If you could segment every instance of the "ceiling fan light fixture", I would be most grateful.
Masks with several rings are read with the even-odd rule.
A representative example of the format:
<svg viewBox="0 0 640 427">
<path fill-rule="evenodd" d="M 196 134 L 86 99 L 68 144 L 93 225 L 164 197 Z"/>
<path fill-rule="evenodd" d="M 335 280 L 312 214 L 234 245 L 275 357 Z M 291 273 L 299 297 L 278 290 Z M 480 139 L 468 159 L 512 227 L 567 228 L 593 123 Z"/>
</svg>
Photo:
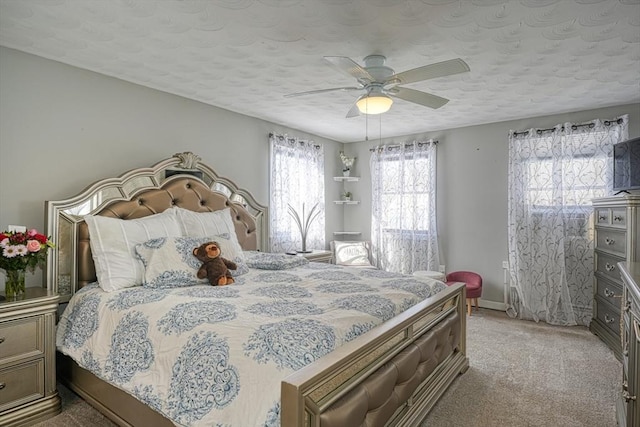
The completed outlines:
<svg viewBox="0 0 640 427">
<path fill-rule="evenodd" d="M 374 94 L 376 95 L 365 96 L 360 98 L 356 103 L 359 110 L 362 114 L 370 114 L 372 115 L 385 113 L 392 107 L 393 101 L 390 97 L 382 94 Z"/>
</svg>

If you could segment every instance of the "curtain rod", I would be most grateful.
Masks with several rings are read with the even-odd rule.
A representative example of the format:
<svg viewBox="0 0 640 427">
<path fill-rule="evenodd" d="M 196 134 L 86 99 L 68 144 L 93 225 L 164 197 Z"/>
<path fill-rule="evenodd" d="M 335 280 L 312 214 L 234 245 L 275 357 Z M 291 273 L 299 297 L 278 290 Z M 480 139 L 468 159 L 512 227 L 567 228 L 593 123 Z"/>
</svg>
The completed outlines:
<svg viewBox="0 0 640 427">
<path fill-rule="evenodd" d="M 275 134 L 271 132 L 267 135 L 271 138 L 275 137 L 280 139 L 285 140 L 290 143 L 295 143 L 297 139 L 297 138 L 288 138 L 284 135 L 275 135 Z M 298 139 L 298 141 L 301 145 L 307 142 L 314 145 L 312 146 L 317 149 L 323 148 L 322 147 L 322 146 L 318 144 L 314 144 L 314 142 L 312 141 L 300 140 Z"/>
<path fill-rule="evenodd" d="M 596 125 L 592 122 L 590 123 L 580 124 L 571 126 L 571 130 L 576 130 L 580 127 L 587 127 L 592 128 Z M 606 126 L 609 126 L 615 123 L 620 125 L 623 121 L 622 117 L 615 120 L 607 120 L 602 123 Z M 547 129 L 540 129 L 536 130 L 536 135 L 540 135 L 545 132 L 555 131 L 555 128 L 549 128 Z M 521 132 L 513 132 L 512 136 L 526 135 L 529 133 L 529 129 Z M 565 126 L 561 126 L 561 130 L 564 130 Z"/>
<path fill-rule="evenodd" d="M 417 142 L 418 146 L 420 146 L 432 143 L 436 145 L 438 144 L 438 140 L 432 140 L 434 141 L 421 142 Z M 368 150 L 371 152 L 379 151 L 384 150 L 385 146 L 377 146 Z M 401 147 L 401 145 L 397 144 L 398 145 L 394 145 L 386 146 L 387 149 L 391 150 L 392 149 Z M 405 148 L 410 147 L 414 145 L 413 143 L 408 143 L 403 145 Z"/>
</svg>

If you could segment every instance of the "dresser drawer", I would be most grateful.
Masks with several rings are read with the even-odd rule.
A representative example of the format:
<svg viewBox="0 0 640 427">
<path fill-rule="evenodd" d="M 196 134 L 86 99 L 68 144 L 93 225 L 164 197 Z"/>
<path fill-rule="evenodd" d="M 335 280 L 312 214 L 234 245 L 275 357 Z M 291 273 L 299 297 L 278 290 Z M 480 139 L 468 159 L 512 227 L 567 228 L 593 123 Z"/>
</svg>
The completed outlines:
<svg viewBox="0 0 640 427">
<path fill-rule="evenodd" d="M 2 388 L 0 390 L 0 411 L 44 397 L 44 359 L 39 359 L 34 361 L 10 367 L 0 370 L 0 384 Z"/>
<path fill-rule="evenodd" d="M 604 278 L 596 276 L 596 293 L 600 298 L 602 300 L 607 301 L 611 305 L 617 307 L 621 307 L 622 295 L 623 292 L 622 287 L 620 284 L 607 280 Z"/>
<path fill-rule="evenodd" d="M 625 208 L 611 208 L 611 226 L 615 227 L 626 228 L 627 226 L 627 212 Z"/>
<path fill-rule="evenodd" d="M 620 313 L 619 308 L 615 308 L 606 303 L 597 295 L 595 299 L 596 307 L 596 316 L 599 321 L 603 325 L 609 330 L 616 336 L 618 337 L 618 343 L 620 343 Z"/>
<path fill-rule="evenodd" d="M 596 248 L 605 251 L 614 253 L 622 257 L 626 257 L 626 231 L 620 230 L 600 228 L 596 228 Z"/>
<path fill-rule="evenodd" d="M 44 354 L 43 316 L 32 316 L 20 319 L 12 320 L 0 323 L 0 366 L 12 362 L 28 357 L 39 356 Z"/>
<path fill-rule="evenodd" d="M 627 224 L 627 212 L 625 207 L 621 207 L 619 208 L 599 208 L 595 209 L 595 224 L 598 225 L 608 226 L 620 228 L 626 228 Z"/>
<path fill-rule="evenodd" d="M 617 283 L 621 283 L 621 278 L 619 269 L 617 263 L 625 260 L 620 258 L 613 255 L 603 253 L 596 249 L 595 253 L 595 257 L 596 273 L 605 277 Z"/>
<path fill-rule="evenodd" d="M 611 212 L 609 208 L 599 208 L 595 210 L 595 221 L 596 225 L 601 225 L 608 226 L 612 223 L 610 223 L 611 216 Z"/>
</svg>

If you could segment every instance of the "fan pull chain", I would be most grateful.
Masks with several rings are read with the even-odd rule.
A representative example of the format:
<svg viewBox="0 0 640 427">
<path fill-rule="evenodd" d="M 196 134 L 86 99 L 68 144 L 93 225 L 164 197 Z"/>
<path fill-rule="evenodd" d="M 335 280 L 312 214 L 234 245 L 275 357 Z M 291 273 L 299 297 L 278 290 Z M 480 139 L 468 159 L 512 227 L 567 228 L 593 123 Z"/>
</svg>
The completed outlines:
<svg viewBox="0 0 640 427">
<path fill-rule="evenodd" d="M 368 114 L 365 114 L 365 141 L 367 141 L 369 140 L 368 135 Z M 368 102 L 367 99 L 366 102 Z M 367 106 L 368 108 L 368 105 Z"/>
</svg>

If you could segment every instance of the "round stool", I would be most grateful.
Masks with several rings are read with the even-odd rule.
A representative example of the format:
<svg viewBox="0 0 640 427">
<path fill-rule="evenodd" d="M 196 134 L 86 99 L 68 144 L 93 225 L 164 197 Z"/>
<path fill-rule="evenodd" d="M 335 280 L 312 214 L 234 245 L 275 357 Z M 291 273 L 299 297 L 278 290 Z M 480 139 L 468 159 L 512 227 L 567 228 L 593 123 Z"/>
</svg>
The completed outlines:
<svg viewBox="0 0 640 427">
<path fill-rule="evenodd" d="M 445 282 L 446 278 L 445 274 L 438 271 L 415 271 L 412 275 L 419 277 L 426 277 Z"/>
</svg>

